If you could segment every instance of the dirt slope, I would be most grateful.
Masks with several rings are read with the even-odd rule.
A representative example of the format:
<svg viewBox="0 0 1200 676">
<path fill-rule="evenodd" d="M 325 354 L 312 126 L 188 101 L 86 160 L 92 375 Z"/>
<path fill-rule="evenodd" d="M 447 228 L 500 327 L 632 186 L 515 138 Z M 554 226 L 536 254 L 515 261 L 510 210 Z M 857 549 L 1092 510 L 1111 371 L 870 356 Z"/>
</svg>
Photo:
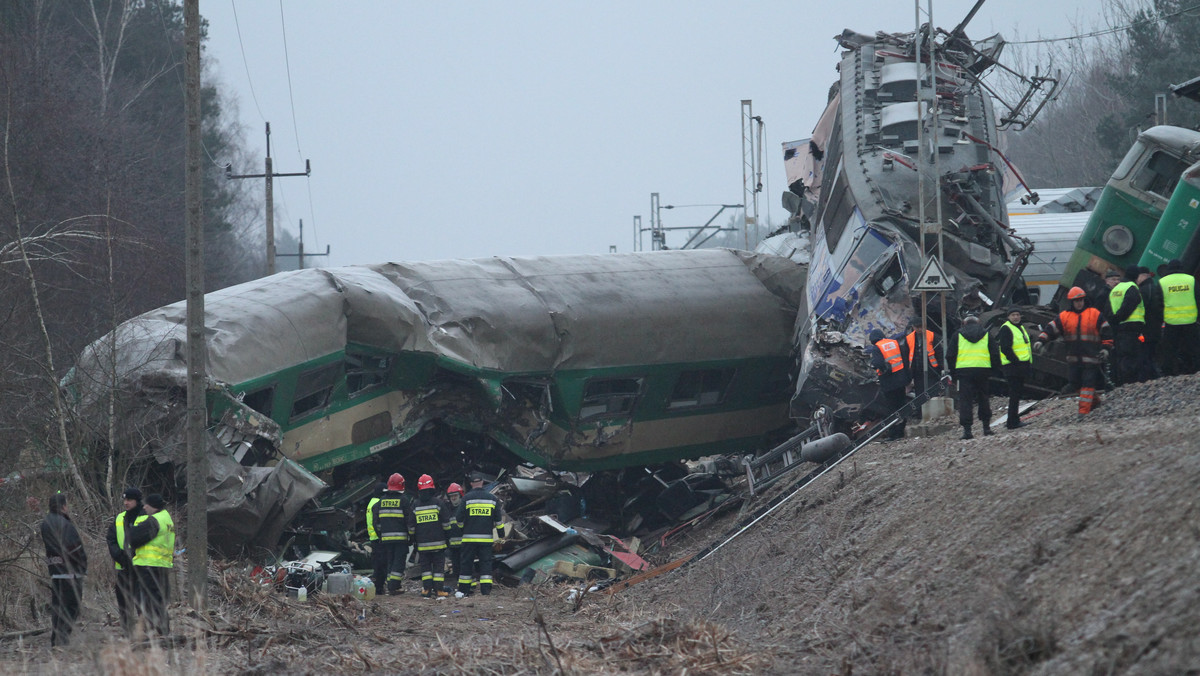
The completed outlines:
<svg viewBox="0 0 1200 676">
<path fill-rule="evenodd" d="M 0 672 L 7 673 L 434 673 L 648 672 L 665 673 L 937 674 L 1200 673 L 1200 527 L 1196 508 L 1200 474 L 1200 376 L 1120 388 L 1096 412 L 1080 421 L 1070 400 L 1049 402 L 1036 412 L 1031 427 L 964 442 L 951 435 L 872 445 L 799 494 L 764 522 L 706 561 L 641 584 L 615 596 L 588 595 L 576 610 L 566 585 L 501 589 L 486 599 L 427 601 L 411 593 L 361 606 L 351 600 L 291 602 L 253 588 L 238 566 L 214 571 L 212 612 L 200 618 L 181 606 L 172 608 L 175 648 L 133 646 L 116 639 L 111 594 L 101 583 L 89 587 L 77 646 L 50 653 L 45 635 L 0 642 Z M 719 538 L 738 518 L 732 515 L 690 534 L 665 557 L 679 556 Z"/>
<path fill-rule="evenodd" d="M 782 669 L 804 673 L 1182 673 L 1200 666 L 1200 527 L 1197 522 L 1197 492 L 1200 488 L 1200 380 L 1193 376 L 1124 387 L 1109 395 L 1100 409 L 1081 421 L 1069 399 L 1047 403 L 1027 428 L 968 441 L 945 437 L 876 444 L 856 454 L 835 477 L 827 477 L 776 512 L 770 524 L 679 575 L 640 590 L 646 604 L 675 608 L 678 615 L 709 618 L 771 647 Z"/>
</svg>

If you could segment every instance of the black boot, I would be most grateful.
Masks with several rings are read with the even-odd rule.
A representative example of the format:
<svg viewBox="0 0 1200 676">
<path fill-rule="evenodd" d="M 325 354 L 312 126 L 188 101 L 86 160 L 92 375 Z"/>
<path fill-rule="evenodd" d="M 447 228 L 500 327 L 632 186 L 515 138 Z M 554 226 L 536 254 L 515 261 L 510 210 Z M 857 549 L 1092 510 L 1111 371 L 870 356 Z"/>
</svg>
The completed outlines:
<svg viewBox="0 0 1200 676">
<path fill-rule="evenodd" d="M 970 426 L 963 426 L 963 433 L 960 439 L 966 440 L 974 438 Z"/>
<path fill-rule="evenodd" d="M 990 423 L 983 423 L 982 430 L 983 436 L 990 436 L 994 434 L 990 427 Z"/>
</svg>

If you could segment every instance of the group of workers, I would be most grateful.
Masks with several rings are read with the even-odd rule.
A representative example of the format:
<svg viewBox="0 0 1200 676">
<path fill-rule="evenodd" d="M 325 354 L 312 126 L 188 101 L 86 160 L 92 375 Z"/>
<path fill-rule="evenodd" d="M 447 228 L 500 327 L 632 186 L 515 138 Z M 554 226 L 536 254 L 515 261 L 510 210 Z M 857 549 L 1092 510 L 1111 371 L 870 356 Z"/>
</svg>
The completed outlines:
<svg viewBox="0 0 1200 676">
<path fill-rule="evenodd" d="M 1103 383 L 1103 364 L 1110 361 L 1116 384 L 1140 382 L 1164 375 L 1188 374 L 1200 370 L 1200 326 L 1197 322 L 1200 289 L 1178 259 L 1162 266 L 1157 281 L 1147 268 L 1129 265 L 1123 272 L 1112 270 L 1105 276 L 1109 291 L 1102 308 L 1092 307 L 1083 288 L 1073 286 L 1066 295 L 1068 305 L 1031 341 L 1029 331 L 1021 324 L 1021 308 L 1009 307 L 1005 321 L 993 335 L 974 313 L 963 317 L 959 330 L 946 342 L 946 365 L 958 388 L 958 410 L 963 439 L 971 439 L 974 414 L 976 410 L 985 435 L 992 435 L 989 376 L 998 366 L 1006 379 L 1009 398 L 1006 427 L 1013 429 L 1025 426 L 1019 417 L 1020 394 L 1031 372 L 1033 354 L 1043 352 L 1048 341 L 1063 339 L 1070 387 L 1078 392 L 1078 413 L 1085 416 L 1101 403 L 1096 389 Z M 910 384 L 921 387 L 921 370 L 938 371 L 938 359 L 930 330 L 920 339 L 920 329 L 911 325 L 903 340 L 888 338 L 877 328 L 869 334 L 868 356 L 879 379 L 882 401 L 889 411 L 904 411 Z M 889 430 L 889 438 L 904 437 L 904 414 Z"/>
<path fill-rule="evenodd" d="M 122 629 L 127 637 L 132 637 L 139 618 L 164 637 L 170 632 L 167 605 L 175 542 L 175 527 L 161 494 L 151 494 L 144 499 L 140 489 L 130 487 L 123 492 L 123 508 L 110 525 L 106 536 L 109 552 L 116 569 L 115 593 Z M 87 573 L 87 557 L 78 531 L 70 516 L 65 493 L 57 493 L 50 497 L 48 512 L 40 527 L 51 581 L 52 646 L 68 646 L 80 608 L 83 580 Z"/>
<path fill-rule="evenodd" d="M 484 488 L 485 476 L 474 472 L 469 479 L 471 490 L 464 492 L 458 483 L 450 483 L 444 496 L 439 493 L 431 476 L 425 473 L 418 478 L 416 497 L 406 494 L 404 476 L 394 472 L 367 504 L 366 517 L 368 536 L 371 542 L 374 571 L 373 579 L 378 595 L 401 594 L 410 553 L 416 557 L 421 568 L 422 596 L 426 598 L 446 597 L 453 591 L 457 598 L 471 596 L 477 588 L 481 595 L 490 595 L 492 588 L 494 529 L 504 532 L 503 513 L 499 500 Z M 446 563 L 450 565 L 450 579 L 457 583 L 457 589 L 446 583 Z"/>
</svg>

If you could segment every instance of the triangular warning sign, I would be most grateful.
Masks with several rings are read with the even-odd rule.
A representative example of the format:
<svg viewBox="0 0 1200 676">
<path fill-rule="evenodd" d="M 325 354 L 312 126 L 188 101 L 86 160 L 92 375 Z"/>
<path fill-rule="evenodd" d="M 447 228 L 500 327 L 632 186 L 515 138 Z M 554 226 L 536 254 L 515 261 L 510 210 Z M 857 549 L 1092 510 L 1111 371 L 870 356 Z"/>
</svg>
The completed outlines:
<svg viewBox="0 0 1200 676">
<path fill-rule="evenodd" d="M 936 258 L 931 257 L 927 261 L 917 278 L 917 282 L 913 285 L 912 289 L 916 291 L 953 291 L 953 286 Z"/>
</svg>

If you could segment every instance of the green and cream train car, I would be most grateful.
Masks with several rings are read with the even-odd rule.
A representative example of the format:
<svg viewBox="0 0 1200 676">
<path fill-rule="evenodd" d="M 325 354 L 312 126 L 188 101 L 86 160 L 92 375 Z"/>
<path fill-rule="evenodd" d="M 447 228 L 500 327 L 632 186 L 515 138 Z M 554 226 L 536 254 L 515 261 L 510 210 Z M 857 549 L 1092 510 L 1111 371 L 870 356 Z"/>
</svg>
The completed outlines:
<svg viewBox="0 0 1200 676">
<path fill-rule="evenodd" d="M 525 461 L 547 468 L 588 471 L 643 465 L 716 453 L 762 449 L 789 429 L 793 328 L 801 308 L 806 268 L 776 256 L 718 249 L 617 254 L 396 263 L 286 272 L 205 295 L 210 422 L 215 434 L 244 465 L 270 464 L 285 456 L 313 472 L 346 465 L 385 451 L 395 453 L 424 431 L 441 426 L 481 439 Z M 121 388 L 139 402 L 161 398 L 159 411 L 177 411 L 184 381 L 185 304 L 181 302 L 133 318 L 84 352 L 70 380 L 83 405 L 103 409 L 97 384 L 114 362 Z M 447 459 L 462 449 L 444 448 Z"/>
<path fill-rule="evenodd" d="M 1109 269 L 1123 270 L 1126 266 L 1140 264 L 1158 224 L 1186 168 L 1200 160 L 1200 132 L 1173 126 L 1155 126 L 1141 133 L 1110 178 L 1078 241 L 1061 280 L 1056 299 L 1072 286 L 1082 286 L 1092 297 L 1099 298 L 1108 292 L 1102 279 Z"/>
</svg>

